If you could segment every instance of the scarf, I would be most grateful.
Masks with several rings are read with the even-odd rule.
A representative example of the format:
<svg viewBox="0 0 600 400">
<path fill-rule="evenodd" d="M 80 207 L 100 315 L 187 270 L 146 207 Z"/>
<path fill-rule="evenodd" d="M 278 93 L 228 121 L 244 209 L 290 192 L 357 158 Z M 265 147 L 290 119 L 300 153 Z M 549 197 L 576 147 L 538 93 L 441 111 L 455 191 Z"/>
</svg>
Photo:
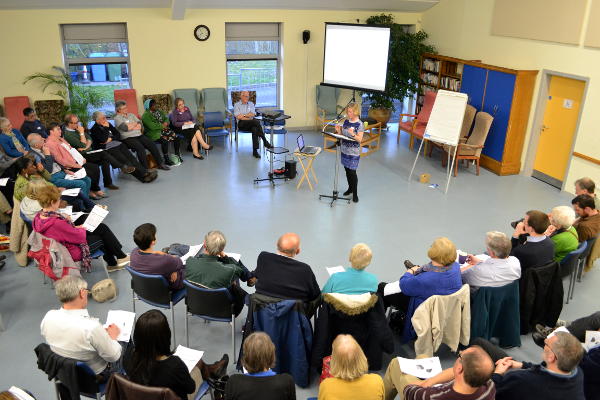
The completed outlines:
<svg viewBox="0 0 600 400">
<path fill-rule="evenodd" d="M 19 152 L 23 153 L 25 149 L 24 148 L 22 144 L 16 136 L 13 131 L 9 131 L 11 132 L 5 132 L 11 139 L 14 145 Z"/>
<path fill-rule="evenodd" d="M 91 262 L 90 251 L 89 247 L 87 243 L 78 244 L 82 253 L 82 258 L 81 263 L 83 269 L 87 272 L 91 272 Z M 72 221 L 68 219 L 61 214 L 53 211 L 45 211 L 40 211 L 40 215 L 46 218 L 50 218 L 52 217 L 60 219 L 67 222 L 72 226 L 75 227 Z"/>
</svg>

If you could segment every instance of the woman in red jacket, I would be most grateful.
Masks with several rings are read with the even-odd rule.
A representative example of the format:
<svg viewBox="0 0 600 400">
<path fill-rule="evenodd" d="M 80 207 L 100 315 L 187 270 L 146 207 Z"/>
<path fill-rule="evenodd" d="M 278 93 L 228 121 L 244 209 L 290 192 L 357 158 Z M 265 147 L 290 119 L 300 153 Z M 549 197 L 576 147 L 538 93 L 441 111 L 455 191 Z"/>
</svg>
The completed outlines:
<svg viewBox="0 0 600 400">
<path fill-rule="evenodd" d="M 104 252 L 104 258 L 108 265 L 109 270 L 115 270 L 123 268 L 129 263 L 129 256 L 121 250 L 121 244 L 107 225 L 100 223 L 93 232 L 89 232 L 80 225 L 88 218 L 85 214 L 76 221 L 77 225 L 68 216 L 58 213 L 60 201 L 60 190 L 54 186 L 47 186 L 39 191 L 38 201 L 43 209 L 35 217 L 32 223 L 33 230 L 49 238 L 56 240 L 66 247 L 74 261 L 82 261 L 82 268 L 89 269 L 91 261 L 90 256 L 90 246 L 95 250 L 100 249 Z"/>
</svg>

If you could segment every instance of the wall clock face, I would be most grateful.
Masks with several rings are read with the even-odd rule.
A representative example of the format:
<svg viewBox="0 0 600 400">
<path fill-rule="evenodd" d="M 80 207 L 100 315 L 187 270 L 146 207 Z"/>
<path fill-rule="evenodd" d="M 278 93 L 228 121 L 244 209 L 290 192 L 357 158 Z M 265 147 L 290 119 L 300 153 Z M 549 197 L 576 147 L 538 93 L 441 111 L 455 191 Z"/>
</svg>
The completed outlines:
<svg viewBox="0 0 600 400">
<path fill-rule="evenodd" d="M 195 38 L 199 41 L 206 41 L 210 36 L 210 32 L 209 28 L 205 25 L 198 25 L 194 30 L 194 34 Z"/>
</svg>

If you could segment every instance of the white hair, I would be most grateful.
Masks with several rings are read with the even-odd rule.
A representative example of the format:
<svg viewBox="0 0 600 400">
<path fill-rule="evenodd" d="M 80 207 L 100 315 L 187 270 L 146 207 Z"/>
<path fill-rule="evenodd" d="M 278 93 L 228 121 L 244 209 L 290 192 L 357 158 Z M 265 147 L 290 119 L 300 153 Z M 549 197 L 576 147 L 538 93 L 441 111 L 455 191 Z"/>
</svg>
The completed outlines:
<svg viewBox="0 0 600 400">
<path fill-rule="evenodd" d="M 210 255 L 217 255 L 223 251 L 226 244 L 226 240 L 224 235 L 222 232 L 215 230 L 216 231 L 211 231 L 207 233 L 204 239 L 206 252 Z"/>
<path fill-rule="evenodd" d="M 486 233 L 486 246 L 499 258 L 503 259 L 508 257 L 512 249 L 512 245 L 510 240 L 503 232 L 495 231 L 491 231 Z"/>
<path fill-rule="evenodd" d="M 568 229 L 572 226 L 575 221 L 576 217 L 574 210 L 568 206 L 558 206 L 553 208 L 550 214 L 550 220 L 552 224 L 558 228 Z"/>
<path fill-rule="evenodd" d="M 86 289 L 88 285 L 86 281 L 79 276 L 68 275 L 55 282 L 55 292 L 58 298 L 61 303 L 67 303 L 72 301 L 76 299 L 82 289 Z"/>
</svg>

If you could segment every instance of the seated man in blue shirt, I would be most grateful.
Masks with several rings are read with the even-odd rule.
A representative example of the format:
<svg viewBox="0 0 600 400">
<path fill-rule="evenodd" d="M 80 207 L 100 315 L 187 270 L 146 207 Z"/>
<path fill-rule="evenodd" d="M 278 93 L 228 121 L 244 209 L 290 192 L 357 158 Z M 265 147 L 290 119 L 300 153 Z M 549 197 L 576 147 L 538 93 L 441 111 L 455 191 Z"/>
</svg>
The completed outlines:
<svg viewBox="0 0 600 400">
<path fill-rule="evenodd" d="M 24 121 L 20 129 L 20 131 L 24 138 L 27 139 L 27 136 L 31 133 L 35 133 L 39 134 L 42 138 L 47 138 L 48 136 L 46 129 L 39 119 L 38 120 L 37 115 L 33 108 L 29 107 L 23 109 Z"/>
<path fill-rule="evenodd" d="M 260 154 L 258 153 L 259 143 L 259 138 L 263 140 L 264 146 L 271 149 L 272 146 L 265 137 L 260 121 L 255 119 L 256 114 L 255 105 L 249 101 L 249 91 L 242 91 L 240 95 L 241 100 L 234 104 L 234 117 L 236 118 L 239 129 L 252 132 L 253 152 L 254 157 L 260 158 Z"/>
</svg>

